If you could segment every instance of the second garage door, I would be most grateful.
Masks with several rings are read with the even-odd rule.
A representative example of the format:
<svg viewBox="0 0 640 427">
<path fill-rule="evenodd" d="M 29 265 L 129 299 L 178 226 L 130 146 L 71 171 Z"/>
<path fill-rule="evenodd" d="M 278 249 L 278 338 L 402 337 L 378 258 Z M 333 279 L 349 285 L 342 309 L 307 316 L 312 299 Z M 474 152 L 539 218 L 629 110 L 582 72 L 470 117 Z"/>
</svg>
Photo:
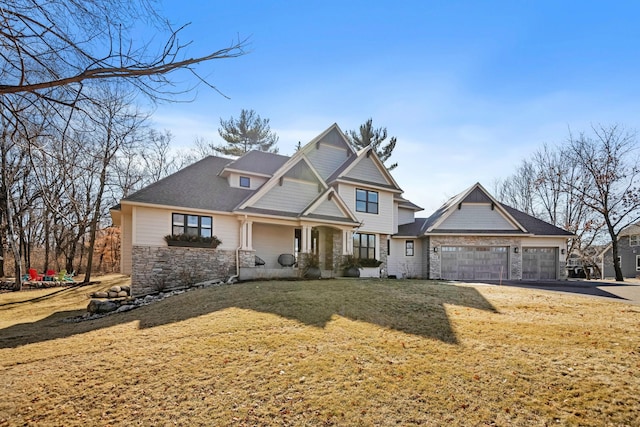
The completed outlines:
<svg viewBox="0 0 640 427">
<path fill-rule="evenodd" d="M 461 246 L 443 246 L 441 249 L 441 271 L 443 279 L 456 280 L 496 280 L 508 278 L 508 247 L 480 246 L 473 247 Z"/>
<path fill-rule="evenodd" d="M 525 247 L 523 250 L 522 259 L 523 267 L 522 278 L 526 280 L 551 280 L 556 279 L 557 261 L 556 248 L 550 247 L 535 248 L 531 247 Z"/>
</svg>

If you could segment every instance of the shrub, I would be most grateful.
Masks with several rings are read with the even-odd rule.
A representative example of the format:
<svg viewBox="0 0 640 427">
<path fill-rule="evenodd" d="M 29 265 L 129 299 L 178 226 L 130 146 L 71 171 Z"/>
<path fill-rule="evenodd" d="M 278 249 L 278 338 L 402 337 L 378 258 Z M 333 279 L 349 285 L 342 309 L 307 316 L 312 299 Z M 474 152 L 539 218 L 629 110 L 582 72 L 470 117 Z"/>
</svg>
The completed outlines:
<svg viewBox="0 0 640 427">
<path fill-rule="evenodd" d="M 360 259 L 360 267 L 379 267 L 382 263 L 382 261 L 378 261 L 377 259 L 363 258 L 364 259 Z"/>
<path fill-rule="evenodd" d="M 216 236 L 208 237 L 202 237 L 202 236 L 183 233 L 184 234 L 177 234 L 167 235 L 163 237 L 167 243 L 176 241 L 181 242 L 190 242 L 208 244 L 213 248 L 215 248 L 222 243 Z"/>
</svg>

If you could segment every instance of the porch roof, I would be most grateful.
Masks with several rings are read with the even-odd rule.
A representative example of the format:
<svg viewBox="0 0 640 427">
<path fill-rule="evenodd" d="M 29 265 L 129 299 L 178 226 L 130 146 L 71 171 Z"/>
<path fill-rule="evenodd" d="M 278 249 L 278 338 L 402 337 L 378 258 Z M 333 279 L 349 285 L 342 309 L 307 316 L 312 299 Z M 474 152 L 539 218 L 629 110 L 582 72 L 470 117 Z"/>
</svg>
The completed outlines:
<svg viewBox="0 0 640 427">
<path fill-rule="evenodd" d="M 359 223 L 348 218 L 314 214 L 304 215 L 294 212 L 286 212 L 282 211 L 258 208 L 248 207 L 241 210 L 234 211 L 237 213 L 244 213 L 262 215 L 287 219 L 312 219 L 324 222 L 341 223 L 347 225 L 358 225 Z"/>
</svg>

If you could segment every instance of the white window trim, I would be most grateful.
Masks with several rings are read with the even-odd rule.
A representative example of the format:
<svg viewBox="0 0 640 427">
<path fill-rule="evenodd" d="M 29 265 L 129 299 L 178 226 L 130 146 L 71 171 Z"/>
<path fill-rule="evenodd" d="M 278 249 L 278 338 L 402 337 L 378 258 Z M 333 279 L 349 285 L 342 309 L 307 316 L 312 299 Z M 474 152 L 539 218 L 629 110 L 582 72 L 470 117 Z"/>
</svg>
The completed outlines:
<svg viewBox="0 0 640 427">
<path fill-rule="evenodd" d="M 405 256 L 408 257 L 413 257 L 415 254 L 415 241 L 410 239 L 406 240 L 405 241 Z M 409 243 L 411 243 L 411 248 L 408 247 Z M 410 249 L 411 253 L 411 254 L 408 253 Z"/>
</svg>

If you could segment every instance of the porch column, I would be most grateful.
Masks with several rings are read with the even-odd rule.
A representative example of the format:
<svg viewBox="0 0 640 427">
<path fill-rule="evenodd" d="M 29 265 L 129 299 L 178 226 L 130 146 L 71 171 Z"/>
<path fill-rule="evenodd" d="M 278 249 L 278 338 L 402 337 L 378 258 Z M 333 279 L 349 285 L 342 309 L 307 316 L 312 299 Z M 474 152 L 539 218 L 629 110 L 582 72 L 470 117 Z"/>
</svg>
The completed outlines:
<svg viewBox="0 0 640 427">
<path fill-rule="evenodd" d="M 311 235 L 312 227 L 303 225 L 302 230 L 302 248 L 301 248 L 303 253 L 310 253 L 311 251 Z"/>
<path fill-rule="evenodd" d="M 343 255 L 348 255 L 353 254 L 353 241 L 352 234 L 350 230 L 346 230 L 344 231 L 343 232 L 343 240 L 342 244 L 343 248 Z"/>
<path fill-rule="evenodd" d="M 241 249 L 246 250 L 253 250 L 252 245 L 252 227 L 253 221 L 244 221 L 241 226 Z"/>
</svg>

